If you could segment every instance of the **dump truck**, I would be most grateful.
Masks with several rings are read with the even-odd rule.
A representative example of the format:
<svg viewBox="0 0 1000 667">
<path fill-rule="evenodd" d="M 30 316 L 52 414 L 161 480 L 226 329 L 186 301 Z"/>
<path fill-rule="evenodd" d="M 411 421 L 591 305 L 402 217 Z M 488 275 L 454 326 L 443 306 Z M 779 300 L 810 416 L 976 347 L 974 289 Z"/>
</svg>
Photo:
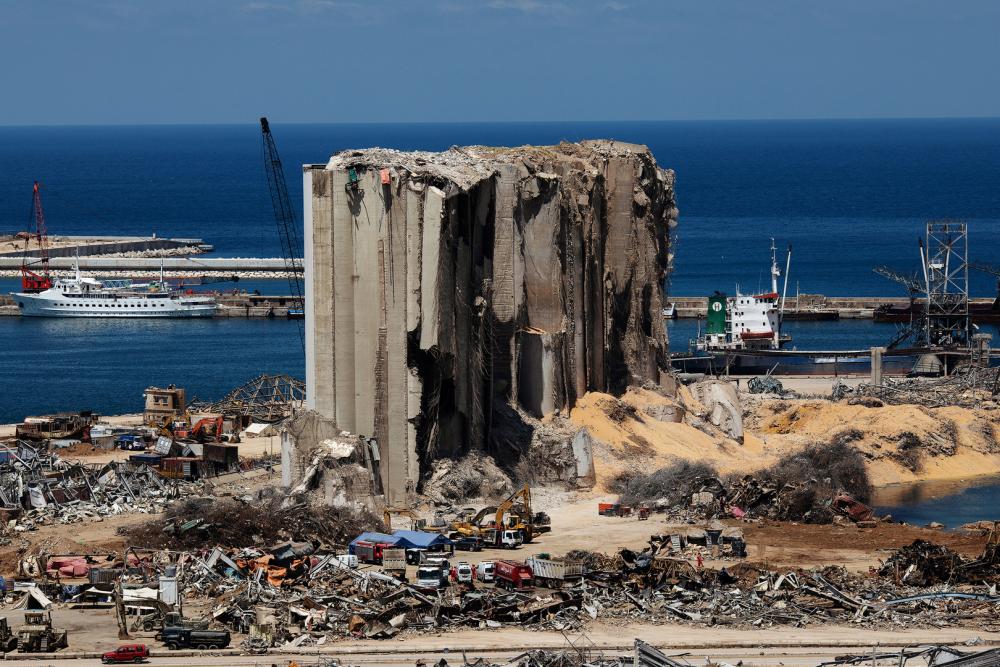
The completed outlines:
<svg viewBox="0 0 1000 667">
<path fill-rule="evenodd" d="M 387 548 L 382 551 L 382 567 L 388 573 L 401 580 L 405 581 L 406 577 L 406 569 L 407 565 L 406 550 L 399 548 Z"/>
<path fill-rule="evenodd" d="M 581 579 L 584 574 L 584 567 L 582 563 L 577 561 L 562 561 L 549 559 L 540 556 L 526 558 L 525 564 L 531 568 L 532 574 L 537 583 L 551 587 L 560 587 L 565 583 Z"/>
<path fill-rule="evenodd" d="M 498 560 L 495 564 L 495 569 L 494 574 L 496 585 L 503 588 L 514 589 L 529 588 L 534 585 L 532 568 L 524 562 L 505 560 Z"/>
<path fill-rule="evenodd" d="M 52 627 L 51 612 L 25 612 L 25 625 L 20 627 L 17 632 L 17 651 L 23 653 L 52 652 L 68 646 L 68 637 L 66 629 L 57 629 Z"/>
</svg>

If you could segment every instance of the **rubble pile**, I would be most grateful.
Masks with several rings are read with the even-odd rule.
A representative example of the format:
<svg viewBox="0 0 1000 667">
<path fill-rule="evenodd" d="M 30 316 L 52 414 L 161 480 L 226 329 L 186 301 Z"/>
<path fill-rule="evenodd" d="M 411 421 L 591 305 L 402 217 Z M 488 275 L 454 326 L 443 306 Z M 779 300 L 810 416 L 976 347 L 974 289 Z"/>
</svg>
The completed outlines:
<svg viewBox="0 0 1000 667">
<path fill-rule="evenodd" d="M 857 521 L 871 519 L 871 510 L 862 504 L 871 497 L 871 487 L 861 454 L 849 444 L 852 435 L 849 430 L 829 444 L 815 445 L 783 458 L 772 467 L 756 473 L 721 480 L 709 464 L 682 461 L 648 474 L 635 471 L 624 471 L 611 481 L 608 489 L 621 495 L 621 503 L 649 505 L 666 512 L 672 519 L 684 521 L 717 518 L 726 516 L 803 521 L 810 523 L 831 523 L 839 513 Z"/>
<path fill-rule="evenodd" d="M 687 506 L 691 502 L 692 495 L 701 491 L 707 480 L 718 479 L 718 472 L 709 464 L 698 462 L 681 461 L 671 466 L 660 469 L 648 474 L 637 471 L 623 471 L 610 481 L 608 487 L 610 491 L 620 494 L 622 502 L 629 504 L 650 503 L 666 507 Z"/>
<path fill-rule="evenodd" d="M 969 559 L 946 547 L 923 540 L 916 540 L 912 544 L 896 550 L 884 563 L 878 572 L 881 576 L 888 577 L 897 582 L 924 587 L 942 584 L 1000 583 L 1000 545 L 990 544 L 979 558 Z"/>
<path fill-rule="evenodd" d="M 514 485 L 509 475 L 499 468 L 492 457 L 476 453 L 471 453 L 458 459 L 442 459 L 434 462 L 431 467 L 431 472 L 423 487 L 423 494 L 434 502 L 441 504 L 447 504 L 473 498 L 496 499 L 507 497 L 514 491 Z"/>
<path fill-rule="evenodd" d="M 99 464 L 87 464 L 65 460 L 42 444 L 19 441 L 16 452 L 11 449 L 11 458 L 0 466 L 0 499 L 10 529 L 19 532 L 31 530 L 41 525 L 56 523 L 66 524 L 126 513 L 160 513 L 172 500 L 204 490 L 202 483 L 179 480 L 166 481 L 153 469 L 144 463 L 114 462 Z"/>
<path fill-rule="evenodd" d="M 905 404 L 920 405 L 931 408 L 951 406 L 970 408 L 995 408 L 1000 407 L 996 397 L 1000 391 L 1000 368 L 988 368 L 966 365 L 956 369 L 951 375 L 939 378 L 884 378 L 881 385 L 861 384 L 853 391 L 856 396 L 874 398 L 888 404 L 899 405 Z"/>
<path fill-rule="evenodd" d="M 355 536 L 365 531 L 382 529 L 381 521 L 370 512 L 347 507 L 331 507 L 304 503 L 285 504 L 286 497 L 263 493 L 261 497 L 225 498 L 203 497 L 191 498 L 171 505 L 162 519 L 119 529 L 119 534 L 125 536 L 130 546 L 143 548 L 202 549 L 224 544 L 237 548 L 252 547 L 284 541 L 312 541 L 330 545 L 345 545 Z"/>
<path fill-rule="evenodd" d="M 853 575 L 841 567 L 777 572 L 741 562 L 719 570 L 698 567 L 682 557 L 672 536 L 655 536 L 643 552 L 624 550 L 613 556 L 577 552 L 566 555 L 585 563 L 583 578 L 560 587 L 512 589 L 455 585 L 437 592 L 423 591 L 380 570 L 354 570 L 343 566 L 333 554 L 309 553 L 310 545 L 283 544 L 275 554 L 253 549 L 230 552 L 229 556 L 213 555 L 202 561 L 208 568 L 192 586 L 208 590 L 220 600 L 212 618 L 246 632 L 259 606 L 286 622 L 274 626 L 271 645 L 301 647 L 321 644 L 333 637 L 383 639 L 408 633 L 457 628 L 499 628 L 510 624 L 529 629 L 580 630 L 591 620 L 759 627 L 847 622 L 870 627 L 970 624 L 992 625 L 999 599 L 982 581 L 1000 576 L 998 562 L 986 563 L 977 571 L 984 579 L 948 586 L 895 581 L 890 575 Z M 278 576 L 272 576 L 275 567 L 282 568 Z"/>
</svg>

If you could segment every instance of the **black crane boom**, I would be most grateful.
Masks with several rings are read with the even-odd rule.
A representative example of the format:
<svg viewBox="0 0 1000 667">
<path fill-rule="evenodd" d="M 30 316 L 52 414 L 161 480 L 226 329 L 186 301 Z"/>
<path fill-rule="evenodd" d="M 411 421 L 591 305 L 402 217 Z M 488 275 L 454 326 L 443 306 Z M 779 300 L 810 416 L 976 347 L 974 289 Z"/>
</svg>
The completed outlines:
<svg viewBox="0 0 1000 667">
<path fill-rule="evenodd" d="M 301 255 L 303 247 L 297 225 L 296 218 L 290 199 L 279 154 L 266 117 L 261 117 L 260 122 L 266 175 L 273 208 L 279 234 L 288 282 L 292 297 L 298 300 L 304 309 L 305 304 L 302 273 L 303 269 Z M 301 321 L 298 325 L 300 340 L 304 350 L 304 329 Z"/>
</svg>

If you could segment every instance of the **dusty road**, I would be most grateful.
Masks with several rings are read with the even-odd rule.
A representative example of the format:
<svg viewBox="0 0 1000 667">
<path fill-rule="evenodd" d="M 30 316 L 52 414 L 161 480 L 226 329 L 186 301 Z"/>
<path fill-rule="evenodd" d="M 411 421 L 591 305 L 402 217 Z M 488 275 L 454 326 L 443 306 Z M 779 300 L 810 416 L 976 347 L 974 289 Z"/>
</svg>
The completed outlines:
<svg viewBox="0 0 1000 667">
<path fill-rule="evenodd" d="M 304 652 L 274 650 L 269 656 L 240 656 L 232 649 L 223 655 L 195 652 L 172 653 L 159 646 L 150 633 L 134 633 L 129 642 L 146 643 L 154 653 L 152 663 L 170 665 L 284 665 L 296 658 L 300 665 L 315 664 L 319 658 L 335 658 L 345 665 L 385 666 L 412 665 L 420 658 L 431 664 L 443 656 L 454 665 L 464 651 L 469 659 L 484 657 L 497 662 L 532 648 L 569 649 L 571 644 L 610 656 L 629 651 L 636 637 L 673 655 L 687 654 L 692 665 L 702 665 L 705 657 L 750 665 L 815 665 L 836 655 L 870 653 L 872 646 L 878 646 L 880 651 L 929 644 L 958 645 L 977 642 L 979 647 L 1000 646 L 1000 634 L 968 629 L 907 629 L 870 631 L 847 626 L 783 627 L 753 630 L 665 625 L 611 623 L 600 621 L 591 624 L 585 633 L 564 634 L 553 631 L 532 631 L 511 627 L 495 630 L 465 629 L 437 634 L 417 634 L 389 640 L 332 641 Z M 109 609 L 55 609 L 52 624 L 68 629 L 70 648 L 57 654 L 25 659 L 9 653 L 4 662 L 40 666 L 79 656 L 79 664 L 97 664 L 93 657 L 118 645 L 114 632 L 114 621 Z M 0 613 L 14 627 L 21 624 L 21 612 L 6 610 Z M 242 637 L 234 636 L 233 647 L 238 647 Z"/>
</svg>

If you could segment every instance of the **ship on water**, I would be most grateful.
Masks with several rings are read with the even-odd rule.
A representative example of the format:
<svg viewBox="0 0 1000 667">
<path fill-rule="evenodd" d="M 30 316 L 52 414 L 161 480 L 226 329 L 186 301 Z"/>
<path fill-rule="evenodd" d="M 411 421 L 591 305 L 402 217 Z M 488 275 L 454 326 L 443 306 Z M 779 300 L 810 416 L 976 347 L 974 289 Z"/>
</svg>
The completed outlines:
<svg viewBox="0 0 1000 667">
<path fill-rule="evenodd" d="M 46 289 L 39 291 L 26 291 L 11 293 L 22 316 L 48 317 L 161 318 L 214 317 L 217 307 L 214 297 L 174 289 L 161 277 L 159 281 L 144 283 L 136 283 L 130 280 L 111 280 L 103 281 L 81 276 L 78 263 L 75 269 L 75 277 L 57 279 Z"/>
<path fill-rule="evenodd" d="M 36 229 L 30 236 L 37 239 L 40 272 L 34 268 L 34 262 L 29 262 L 27 241 L 21 269 L 22 277 L 22 290 L 11 294 L 22 316 L 39 317 L 161 318 L 213 317 L 218 305 L 213 297 L 173 288 L 164 280 L 162 262 L 159 281 L 138 284 L 128 279 L 101 281 L 81 275 L 78 257 L 74 267 L 75 277 L 52 280 L 49 269 L 48 236 L 41 200 L 40 186 L 36 180 L 33 187 L 32 216 Z"/>
<path fill-rule="evenodd" d="M 791 250 L 790 246 L 786 261 L 784 287 L 780 293 L 778 281 L 782 274 L 777 261 L 777 251 L 772 238 L 771 251 L 771 291 L 744 295 L 737 286 L 735 297 L 719 293 L 709 297 L 705 329 L 693 343 L 691 353 L 671 355 L 672 366 L 682 372 L 721 373 L 740 375 L 759 375 L 771 373 L 782 375 L 836 375 L 869 373 L 871 366 L 870 351 L 801 351 L 783 349 L 792 338 L 782 332 Z M 883 359 L 883 372 L 888 375 L 905 375 L 913 371 L 917 356 L 908 350 L 887 350 Z"/>
</svg>

